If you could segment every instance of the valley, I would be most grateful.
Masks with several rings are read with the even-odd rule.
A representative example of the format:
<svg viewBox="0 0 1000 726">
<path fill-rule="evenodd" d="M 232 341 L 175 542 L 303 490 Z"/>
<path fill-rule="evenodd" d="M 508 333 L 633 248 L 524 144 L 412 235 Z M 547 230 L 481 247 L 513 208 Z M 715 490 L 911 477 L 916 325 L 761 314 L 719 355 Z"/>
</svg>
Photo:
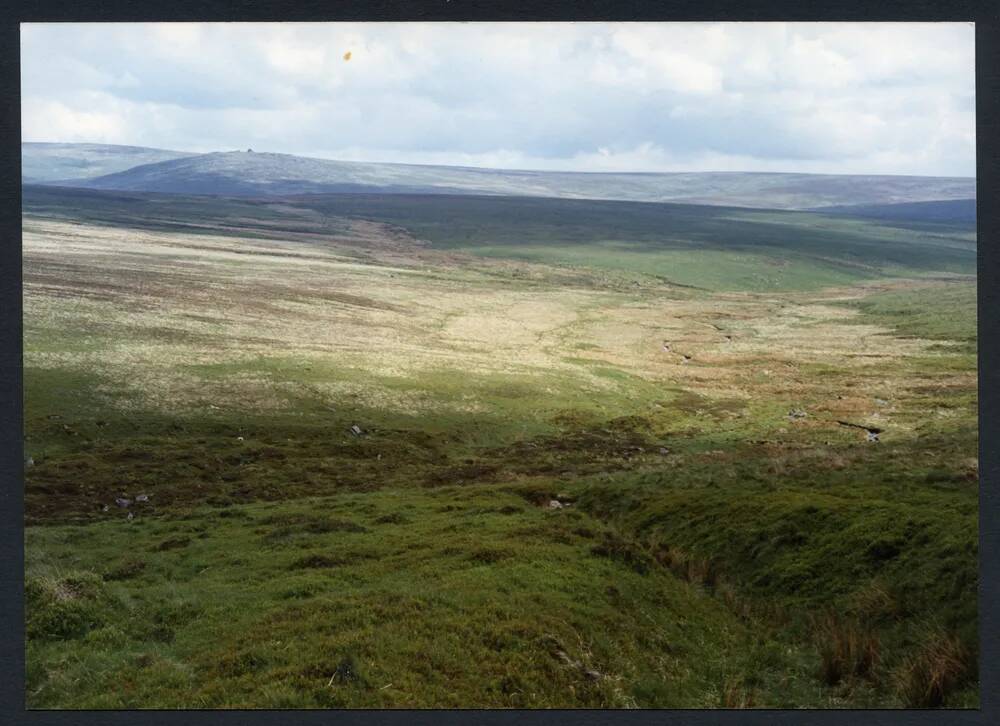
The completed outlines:
<svg viewBox="0 0 1000 726">
<path fill-rule="evenodd" d="M 662 708 L 977 706 L 978 466 L 975 225 L 938 215 L 897 218 L 725 206 L 442 194 L 291 194 L 259 198 L 28 186 L 23 205 L 27 683 L 28 708 L 455 707 Z"/>
</svg>

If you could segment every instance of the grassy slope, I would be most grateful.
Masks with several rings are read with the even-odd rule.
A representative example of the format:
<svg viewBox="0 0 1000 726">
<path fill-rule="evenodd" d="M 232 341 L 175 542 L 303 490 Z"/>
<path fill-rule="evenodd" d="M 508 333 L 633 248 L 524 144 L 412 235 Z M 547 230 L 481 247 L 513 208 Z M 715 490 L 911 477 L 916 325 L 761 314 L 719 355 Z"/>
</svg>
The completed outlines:
<svg viewBox="0 0 1000 726">
<path fill-rule="evenodd" d="M 636 567 L 602 554 L 605 529 L 577 511 L 547 511 L 503 490 L 448 488 L 409 489 L 200 511 L 180 519 L 144 517 L 136 523 L 108 522 L 86 528 L 45 527 L 29 533 L 29 700 L 33 705 L 68 704 L 83 708 L 208 707 L 386 707 L 719 706 L 727 683 L 742 690 L 745 681 L 770 687 L 788 705 L 822 698 L 820 686 L 811 677 L 815 656 L 789 653 L 774 639 L 761 640 L 722 605 L 664 571 Z M 79 589 L 81 597 L 60 603 L 49 594 L 61 587 Z M 776 687 L 791 676 L 793 690 Z"/>
<path fill-rule="evenodd" d="M 975 273 L 975 227 L 947 227 L 930 224 L 907 230 L 856 220 L 801 213 L 687 205 L 500 197 L 471 197 L 349 194 L 305 196 L 278 203 L 165 195 L 102 193 L 27 187 L 24 210 L 34 215 L 61 215 L 157 229 L 189 229 L 196 224 L 211 229 L 250 217 L 263 229 L 327 232 L 341 228 L 337 221 L 345 217 L 369 219 L 400 226 L 441 249 L 465 251 L 480 255 L 635 272 L 666 278 L 675 283 L 717 290 L 804 290 L 884 276 L 940 272 Z"/>
<path fill-rule="evenodd" d="M 784 425 L 784 399 L 728 403 L 644 380 L 612 365 L 588 363 L 620 384 L 601 396 L 579 389 L 574 378 L 456 377 L 454 373 L 381 381 L 350 368 L 266 356 L 236 366 L 184 368 L 187 377 L 253 380 L 314 385 L 355 377 L 369 386 L 397 386 L 447 403 L 473 390 L 488 413 L 415 415 L 346 401 L 334 411 L 304 396 L 291 413 L 251 411 L 234 399 L 172 415 L 131 403 L 129 388 L 102 388 L 101 373 L 64 365 L 27 367 L 25 374 L 28 448 L 39 454 L 28 476 L 28 512 L 37 526 L 28 528 L 29 706 L 536 706 L 899 705 L 916 701 L 905 685 L 947 638 L 957 638 L 969 664 L 976 659 L 976 477 L 967 460 L 976 452 L 974 356 L 964 348 L 848 370 L 813 365 L 798 373 L 828 391 L 882 388 L 913 434 L 891 432 L 879 447 L 860 446 L 851 431 Z M 872 294 L 870 313 L 910 334 L 968 341 L 968 290 L 950 285 L 927 291 Z M 817 675 L 826 641 L 814 618 L 833 608 L 842 632 L 871 631 L 879 644 L 877 666 L 826 685 Z M 140 329 L 60 327 L 59 319 L 27 320 L 26 348 L 38 352 L 100 351 Z M 909 306 L 928 297 L 952 302 L 932 326 L 906 330 Z M 154 495 L 131 524 L 98 503 L 142 491 Z M 976 704 L 975 672 L 965 671 L 945 703 L 959 707 Z M 570 508 L 551 512 L 539 506 L 561 491 L 577 502 Z M 345 432 L 358 419 L 370 432 L 359 439 Z M 798 400 L 818 419 L 821 402 Z M 527 284 L 499 277 L 497 287 Z"/>
<path fill-rule="evenodd" d="M 871 321 L 891 327 L 897 334 L 914 337 L 959 342 L 965 350 L 975 352 L 977 339 L 976 284 L 966 284 L 887 292 L 871 295 L 856 303 L 856 307 L 862 311 L 864 321 Z"/>
</svg>

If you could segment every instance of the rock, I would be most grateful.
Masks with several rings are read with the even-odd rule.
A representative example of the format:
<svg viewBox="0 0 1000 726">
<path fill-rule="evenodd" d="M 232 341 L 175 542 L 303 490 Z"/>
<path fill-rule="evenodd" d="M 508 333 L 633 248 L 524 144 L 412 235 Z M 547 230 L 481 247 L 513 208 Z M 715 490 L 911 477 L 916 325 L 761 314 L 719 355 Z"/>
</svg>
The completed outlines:
<svg viewBox="0 0 1000 726">
<path fill-rule="evenodd" d="M 136 501 L 144 503 L 149 501 L 149 496 L 146 494 L 141 494 L 136 497 Z"/>
<path fill-rule="evenodd" d="M 105 504 L 102 508 L 103 513 L 104 512 L 108 512 L 109 510 L 109 505 Z"/>
<path fill-rule="evenodd" d="M 357 425 L 352 425 L 350 429 L 351 433 L 355 435 L 356 436 L 360 436 L 363 432 L 361 428 Z"/>
<path fill-rule="evenodd" d="M 803 419 L 807 417 L 808 414 L 803 410 L 795 409 L 788 412 L 788 418 L 791 420 Z"/>
<path fill-rule="evenodd" d="M 660 454 L 665 456 L 670 454 L 670 450 L 668 448 L 664 447 L 660 447 L 659 450 L 658 450 Z"/>
<path fill-rule="evenodd" d="M 244 441 L 244 437 L 242 436 L 238 436 L 237 439 L 237 441 L 243 442 Z"/>
<path fill-rule="evenodd" d="M 24 464 L 25 468 L 29 468 L 33 466 L 34 466 L 35 463 L 32 457 L 28 456 L 25 460 Z"/>
<path fill-rule="evenodd" d="M 602 674 L 598 671 L 592 669 L 588 669 L 583 672 L 587 678 L 594 681 L 600 680 L 602 678 Z"/>
<path fill-rule="evenodd" d="M 867 433 L 867 441 L 872 442 L 879 442 L 879 433 L 874 431 L 869 430 Z"/>
<path fill-rule="evenodd" d="M 131 521 L 132 520 L 134 519 L 134 514 L 130 511 L 127 516 L 127 520 Z"/>
<path fill-rule="evenodd" d="M 132 502 L 128 499 L 124 498 L 116 498 L 115 501 L 116 505 L 120 508 L 126 508 L 130 506 Z"/>
<path fill-rule="evenodd" d="M 880 406 L 884 406 L 888 404 L 888 401 L 879 398 L 875 398 L 874 401 L 876 405 Z"/>
<path fill-rule="evenodd" d="M 559 509 L 563 508 L 563 504 L 557 500 L 554 499 L 549 501 L 548 507 L 551 509 Z"/>
</svg>

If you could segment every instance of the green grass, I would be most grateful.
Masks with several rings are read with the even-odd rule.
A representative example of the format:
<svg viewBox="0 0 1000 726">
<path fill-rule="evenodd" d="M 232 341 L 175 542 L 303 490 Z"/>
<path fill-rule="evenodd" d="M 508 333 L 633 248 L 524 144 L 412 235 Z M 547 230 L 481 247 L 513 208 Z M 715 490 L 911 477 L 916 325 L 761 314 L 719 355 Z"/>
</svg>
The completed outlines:
<svg viewBox="0 0 1000 726">
<path fill-rule="evenodd" d="M 470 437 L 464 418 L 350 437 L 343 422 L 228 413 L 179 419 L 134 411 L 96 429 L 84 417 L 95 403 L 79 399 L 74 418 L 28 417 L 31 434 L 67 440 L 32 468 L 28 513 L 37 523 L 76 520 L 78 524 L 28 527 L 30 705 L 34 707 L 441 706 L 715 706 L 745 701 L 770 706 L 902 705 L 894 679 L 935 632 L 953 634 L 974 655 L 976 644 L 976 486 L 962 462 L 975 447 L 975 427 L 928 425 L 923 436 L 876 448 L 859 446 L 847 434 L 825 449 L 794 437 L 781 449 L 746 442 L 775 432 L 771 417 L 781 417 L 780 404 L 743 407 L 750 420 L 684 432 L 691 412 L 713 413 L 712 405 L 688 393 L 657 414 L 582 427 L 588 417 L 551 419 L 546 430 L 509 445 L 502 436 Z M 811 618 L 829 608 L 869 622 L 881 639 L 880 664 L 873 677 L 823 685 Z M 75 390 L 93 390 L 92 381 L 29 372 L 29 414 L 40 414 Z M 151 496 L 131 523 L 114 505 L 105 513 L 97 505 L 142 492 Z M 965 672 L 945 703 L 974 706 L 977 696 Z M 966 407 L 969 393 L 944 390 L 937 404 Z M 577 501 L 569 509 L 550 511 L 541 506 L 558 493 Z M 345 662 L 358 677 L 333 678 Z M 655 449 L 661 441 L 673 452 L 666 460 Z"/>
<path fill-rule="evenodd" d="M 265 201 L 55 189 L 29 186 L 24 191 L 24 213 L 39 217 L 75 218 L 96 222 L 160 230 L 270 237 L 292 234 L 336 234 L 344 231 L 347 218 L 369 219 L 398 226 L 439 249 L 665 277 L 674 283 L 720 290 L 805 290 L 893 274 L 902 276 L 931 271 L 973 274 L 976 268 L 975 225 L 951 227 L 916 223 L 908 229 L 861 220 L 799 212 L 763 211 L 692 205 L 533 198 L 430 195 L 315 195 Z"/>
<path fill-rule="evenodd" d="M 554 366 L 523 365 L 516 352 L 493 374 L 462 367 L 461 339 L 455 349 L 429 346 L 442 365 L 375 373 L 364 354 L 329 346 L 322 355 L 296 356 L 294 347 L 221 353 L 218 362 L 193 362 L 178 354 L 202 341 L 146 318 L 140 326 L 125 310 L 37 294 L 26 321 L 25 451 L 35 459 L 26 473 L 27 701 L 30 708 L 347 707 L 978 707 L 978 435 L 973 284 L 926 281 L 887 293 L 860 288 L 857 318 L 900 335 L 939 341 L 939 346 L 885 346 L 887 353 L 866 363 L 833 349 L 840 363 L 797 355 L 801 327 L 788 326 L 784 302 L 825 309 L 832 297 L 779 296 L 774 289 L 840 284 L 898 269 L 900 250 L 911 250 L 913 270 L 964 269 L 974 243 L 940 232 L 881 227 L 817 216 L 664 206 L 441 198 L 425 207 L 402 197 L 384 203 L 360 195 L 298 199 L 301 210 L 320 209 L 322 219 L 236 201 L 28 192 L 25 204 L 41 216 L 64 215 L 143 228 L 236 233 L 241 216 L 251 235 L 343 229 L 340 213 L 376 217 L 407 226 L 442 248 L 524 258 L 556 266 L 474 273 L 474 266 L 438 268 L 426 275 L 429 295 L 449 288 L 530 292 L 542 305 L 548 292 L 608 305 L 586 309 L 586 323 L 545 338 Z M 675 357 L 625 358 L 663 337 L 654 309 L 679 339 L 718 340 L 679 372 Z M 727 309 L 725 344 L 709 291 L 678 292 L 636 283 L 663 278 L 719 289 L 767 290 Z M 882 442 L 873 446 L 836 419 L 885 421 Z M 175 376 L 196 392 L 184 408 L 166 402 Z M 146 493 L 131 522 L 113 501 Z M 740 351 L 761 330 L 776 342 L 773 350 Z M 322 304 L 350 302 L 351 316 L 367 298 L 347 293 Z M 183 292 L 184 283 L 165 276 L 159 288 Z M 215 319 L 210 336 L 225 337 L 226 320 Z M 630 305 L 646 328 L 628 330 Z M 791 408 L 808 410 L 801 421 L 788 420 Z M 251 404 L 272 393 L 273 407 Z"/>
<path fill-rule="evenodd" d="M 784 260 L 766 252 L 731 252 L 715 249 L 657 249 L 620 242 L 607 241 L 584 246 L 527 244 L 498 246 L 479 245 L 463 248 L 468 252 L 487 257 L 522 260 L 539 263 L 638 272 L 695 287 L 711 290 L 807 290 L 829 285 L 847 284 L 872 274 L 788 255 Z"/>
<path fill-rule="evenodd" d="M 881 293 L 868 296 L 855 305 L 863 313 L 862 322 L 873 322 L 890 327 L 899 335 L 927 339 L 952 341 L 960 344 L 959 350 L 975 353 L 977 337 L 977 291 L 975 282 L 964 282 L 907 290 Z"/>
<path fill-rule="evenodd" d="M 816 656 L 776 638 L 761 639 L 717 600 L 661 570 L 636 567 L 601 548 L 612 536 L 601 524 L 574 510 L 551 511 L 497 488 L 441 488 L 433 490 L 392 491 L 199 511 L 179 520 L 144 516 L 84 527 L 35 527 L 28 531 L 29 650 L 28 707 L 72 704 L 79 708 L 270 707 L 387 707 L 720 706 L 728 683 L 768 693 L 775 706 L 822 699 L 822 688 L 812 676 Z"/>
</svg>

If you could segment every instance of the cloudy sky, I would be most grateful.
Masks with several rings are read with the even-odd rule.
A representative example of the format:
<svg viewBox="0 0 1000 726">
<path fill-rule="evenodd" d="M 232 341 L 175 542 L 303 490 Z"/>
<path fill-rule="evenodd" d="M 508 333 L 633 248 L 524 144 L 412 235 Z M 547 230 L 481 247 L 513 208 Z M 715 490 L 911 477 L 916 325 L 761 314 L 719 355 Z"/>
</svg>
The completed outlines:
<svg viewBox="0 0 1000 726">
<path fill-rule="evenodd" d="M 593 171 L 753 170 L 974 176 L 975 168 L 974 27 L 970 24 L 582 23 L 546 24 L 245 24 L 22 24 L 22 132 L 24 140 L 129 144 L 192 151 L 255 149 L 338 159 Z"/>
</svg>

